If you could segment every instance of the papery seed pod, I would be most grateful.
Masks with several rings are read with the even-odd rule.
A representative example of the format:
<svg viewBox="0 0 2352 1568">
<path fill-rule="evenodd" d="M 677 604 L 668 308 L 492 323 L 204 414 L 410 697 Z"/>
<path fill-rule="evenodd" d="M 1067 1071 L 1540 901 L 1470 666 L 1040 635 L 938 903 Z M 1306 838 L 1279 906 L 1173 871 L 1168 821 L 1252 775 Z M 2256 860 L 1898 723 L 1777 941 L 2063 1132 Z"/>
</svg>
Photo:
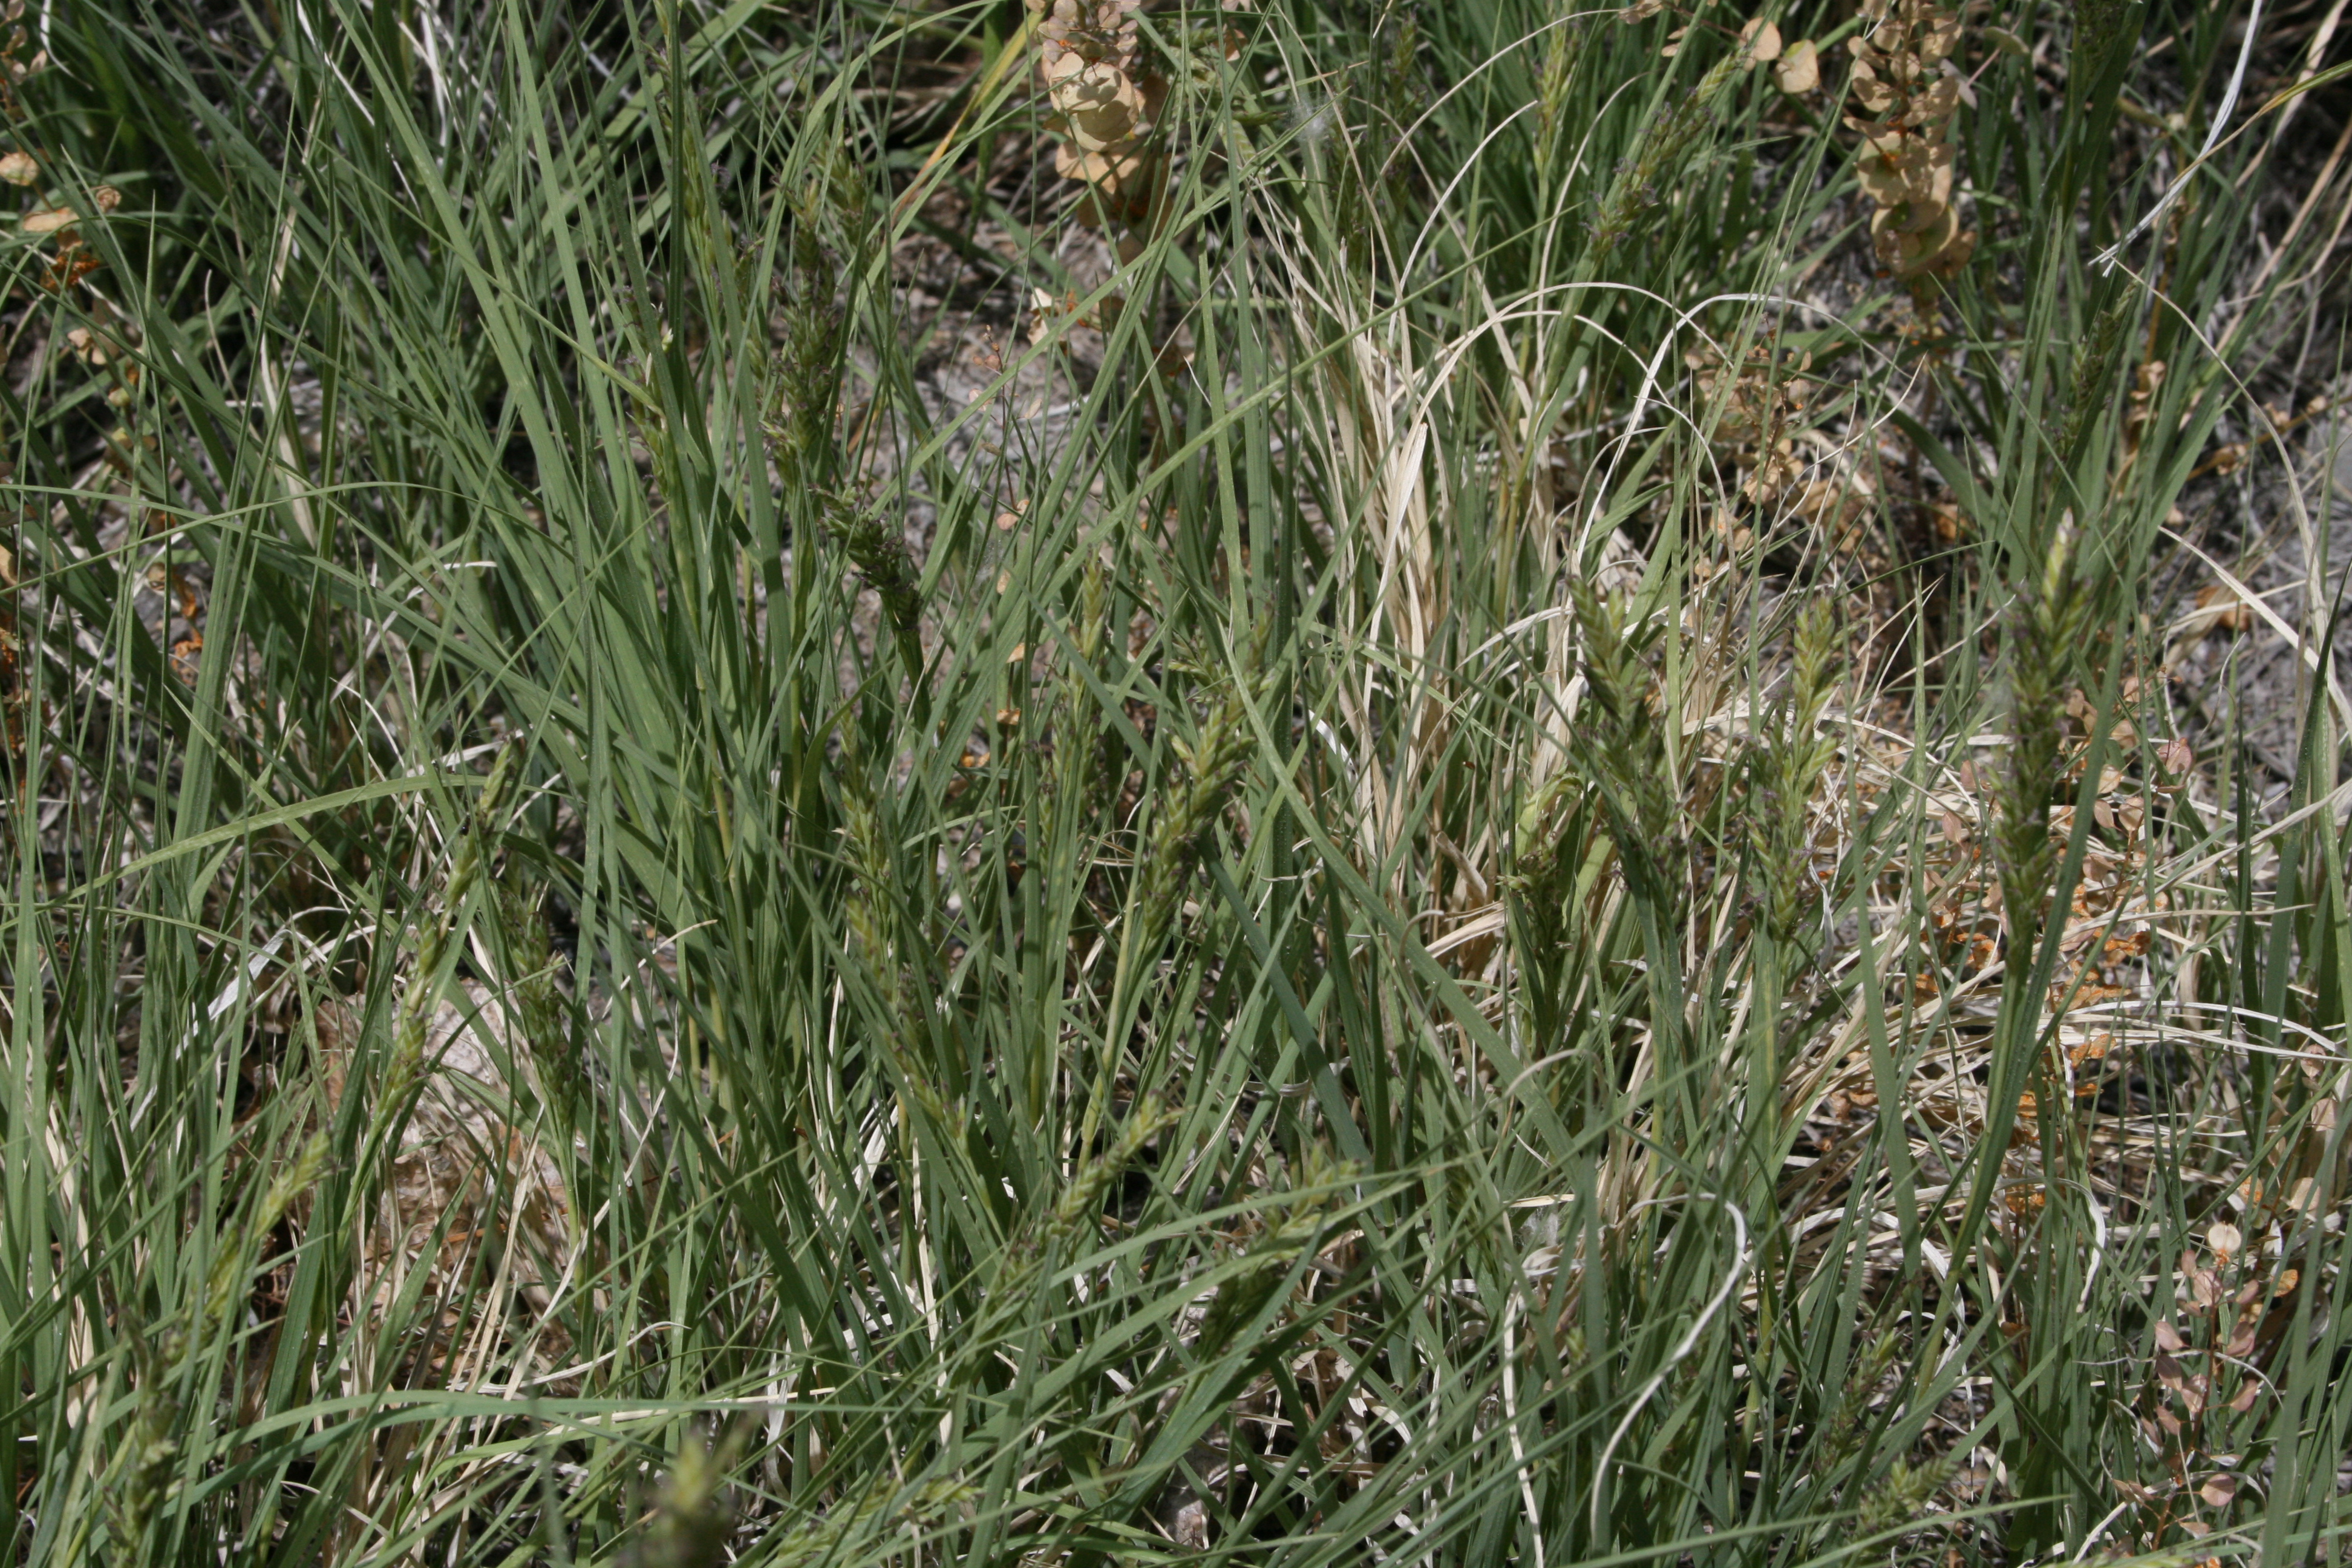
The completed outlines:
<svg viewBox="0 0 2352 1568">
<path fill-rule="evenodd" d="M 1817 47 L 1808 38 L 1790 45 L 1774 66 L 1775 81 L 1781 90 L 1792 96 L 1801 96 L 1815 89 L 1820 85 L 1820 67 Z"/>
<path fill-rule="evenodd" d="M 1973 255 L 1974 231 L 1963 231 L 1953 205 L 1957 177 L 1948 126 L 1963 98 L 1964 81 L 1947 63 L 1959 38 L 1958 21 L 1931 0 L 1901 0 L 1865 13 L 1876 20 L 1866 35 L 1847 40 L 1853 60 L 1851 92 L 1864 117 L 1847 116 L 1845 123 L 1864 136 L 1856 175 L 1878 209 L 1871 224 L 1874 253 L 1882 266 L 1899 278 L 1951 272 Z"/>
<path fill-rule="evenodd" d="M 1139 132 L 1144 112 L 1144 97 L 1139 86 L 1127 74 L 1106 63 L 1086 60 L 1075 54 L 1066 54 L 1046 68 L 1051 100 L 1068 124 L 1074 140 L 1087 152 L 1105 152 L 1122 149 Z"/>
</svg>

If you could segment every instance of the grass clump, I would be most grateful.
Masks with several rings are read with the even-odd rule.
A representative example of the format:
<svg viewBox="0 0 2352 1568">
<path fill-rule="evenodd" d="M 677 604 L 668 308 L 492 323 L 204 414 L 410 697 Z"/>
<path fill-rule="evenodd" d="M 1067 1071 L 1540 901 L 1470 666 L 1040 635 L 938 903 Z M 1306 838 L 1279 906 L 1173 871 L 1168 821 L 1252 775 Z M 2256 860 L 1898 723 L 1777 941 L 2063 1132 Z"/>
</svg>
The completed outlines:
<svg viewBox="0 0 2352 1568">
<path fill-rule="evenodd" d="M 6 1056 L 0 1085 L 0 1541 L 19 1563 L 1650 1563 L 2321 1561 L 2347 1529 L 2346 1021 L 2352 1012 L 2332 482 L 2346 203 L 2337 16 L 2325 5 L 1807 0 L 1773 9 L 1288 0 L 475 5 L 61 0 L 0 40 L 7 363 L 0 621 Z"/>
</svg>

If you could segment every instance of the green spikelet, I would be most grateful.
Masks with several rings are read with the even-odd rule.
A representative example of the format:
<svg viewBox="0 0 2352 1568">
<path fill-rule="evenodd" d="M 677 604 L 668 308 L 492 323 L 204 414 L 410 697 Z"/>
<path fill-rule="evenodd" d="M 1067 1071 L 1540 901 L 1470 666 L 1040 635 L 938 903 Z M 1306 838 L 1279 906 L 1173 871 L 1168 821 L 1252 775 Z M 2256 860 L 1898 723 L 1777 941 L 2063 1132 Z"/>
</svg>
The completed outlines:
<svg viewBox="0 0 2352 1568">
<path fill-rule="evenodd" d="M 1171 927 L 1197 860 L 1200 841 L 1214 823 L 1233 785 L 1237 782 L 1255 746 L 1246 696 L 1255 690 L 1264 661 L 1264 629 L 1247 649 L 1234 680 L 1212 705 L 1194 742 L 1175 742 L 1178 767 L 1143 848 L 1136 918 L 1147 953 Z"/>
<path fill-rule="evenodd" d="M 1568 100 L 1587 37 L 1584 22 L 1571 18 L 1556 22 L 1547 33 L 1538 85 L 1538 115 L 1536 147 L 1538 168 L 1548 175 L 1557 156 L 1559 140 L 1566 121 Z"/>
<path fill-rule="evenodd" d="M 1684 842 L 1678 808 L 1670 788 L 1672 771 L 1664 728 L 1651 702 L 1652 676 L 1643 658 L 1657 634 L 1655 626 L 1628 627 L 1619 607 L 1580 581 L 1570 589 L 1582 646 L 1581 671 L 1586 680 L 1585 706 L 1570 739 L 1579 771 L 1597 786 L 1600 802 L 1629 879 L 1650 894 L 1664 898 L 1680 875 Z"/>
<path fill-rule="evenodd" d="M 468 826 L 453 855 L 437 916 L 428 921 L 419 939 L 395 1017 L 393 1051 L 383 1089 L 383 1105 L 399 1107 L 423 1078 L 424 1056 L 441 974 L 457 927 L 457 921 L 484 870 L 486 840 L 512 781 L 519 748 L 510 746 L 501 752 L 482 791 Z"/>
<path fill-rule="evenodd" d="M 260 1195 L 216 1246 L 203 1291 L 166 1325 L 151 1331 L 131 1325 L 129 1335 L 133 1394 L 131 1426 L 110 1466 L 104 1513 L 116 1563 L 145 1562 L 148 1544 L 165 1502 L 181 1450 L 184 1406 L 171 1386 L 177 1368 L 192 1347 L 237 1331 L 241 1292 L 268 1238 L 297 1198 L 316 1183 L 326 1160 L 327 1138 L 317 1133 L 278 1170 Z"/>
<path fill-rule="evenodd" d="M 1055 1252 L 1089 1237 L 1101 1212 L 1102 1202 L 1113 1184 L 1134 1162 L 1150 1141 L 1176 1121 L 1175 1112 L 1160 1105 L 1147 1103 L 1131 1109 L 1128 1121 L 1109 1147 L 1082 1166 L 1056 1203 L 1049 1222 L 1046 1239 L 1049 1250 Z"/>
<path fill-rule="evenodd" d="M 1328 1230 L 1330 1212 L 1340 1203 L 1339 1191 L 1360 1174 L 1354 1165 L 1331 1162 L 1320 1149 L 1307 1151 L 1298 1184 L 1304 1192 L 1289 1200 L 1280 1219 L 1251 1238 L 1243 1249 L 1247 1266 L 1220 1286 L 1202 1322 L 1196 1344 L 1211 1354 L 1223 1348 L 1265 1310 L 1297 1262 Z"/>
<path fill-rule="evenodd" d="M 845 907 L 852 952 L 861 960 L 884 1000 L 887 1022 L 877 1043 L 894 1065 L 909 1104 L 942 1131 L 950 1132 L 961 1125 L 929 1068 L 932 1011 L 918 990 L 916 971 L 918 953 L 908 952 L 889 902 L 889 889 L 900 885 L 887 808 L 871 788 L 860 766 L 845 757 L 841 795 L 844 851 L 854 878 Z M 915 874 L 917 908 L 935 908 L 937 901 L 926 868 Z"/>
<path fill-rule="evenodd" d="M 116 1455 L 105 1497 L 106 1525 L 115 1562 L 128 1563 L 147 1561 L 147 1543 L 162 1510 L 180 1450 L 181 1404 L 168 1386 L 173 1368 L 185 1352 L 188 1338 L 184 1328 L 175 1326 L 152 1333 L 133 1331 L 130 1341 L 135 1396 L 131 1428 Z"/>
<path fill-rule="evenodd" d="M 2061 773 L 2067 658 L 2087 631 L 2089 599 L 2073 569 L 2074 531 L 2070 521 L 2062 522 L 2046 554 L 2038 591 L 2017 607 L 2011 649 L 2012 721 L 2011 768 L 2003 790 L 1997 841 L 2004 907 L 2011 943 L 2028 949 L 2038 937 L 2042 908 L 2056 871 L 2057 849 L 2050 831 L 2051 797 Z"/>
<path fill-rule="evenodd" d="M 1749 810 L 1747 814 L 1750 849 L 1763 882 L 1766 920 L 1775 937 L 1786 942 L 1802 927 L 1801 901 L 1808 891 L 1809 801 L 1837 748 L 1834 740 L 1818 732 L 1821 719 L 1834 690 L 1838 671 L 1835 615 L 1828 604 L 1818 601 L 1807 609 L 1797 626 L 1790 695 L 1781 729 L 1751 753 L 1748 763 Z"/>
<path fill-rule="evenodd" d="M 1750 63 L 1744 49 L 1733 49 L 1702 78 L 1696 89 L 1654 122 L 1640 144 L 1616 172 L 1591 233 L 1591 258 L 1595 268 L 1605 264 L 1649 213 L 1664 205 L 1667 192 L 1686 158 L 1713 122 L 1716 110 L 1727 87 Z"/>
<path fill-rule="evenodd" d="M 730 1455 L 698 1441 L 688 1441 L 681 1449 L 663 1480 L 652 1514 L 624 1558 L 633 1568 L 714 1568 L 727 1561 L 726 1544 L 733 1531 L 735 1516 L 727 1495 L 727 1471 Z"/>
<path fill-rule="evenodd" d="M 540 900 L 509 879 L 497 887 L 497 915 L 513 973 L 509 987 L 524 1044 L 549 1088 L 568 1081 L 575 1068 L 556 983 L 556 962 Z"/>
<path fill-rule="evenodd" d="M 884 621 L 895 642 L 907 679 L 912 683 L 919 712 L 924 708 L 925 661 L 920 644 L 920 627 L 924 608 L 919 570 L 902 535 L 873 510 L 857 506 L 846 496 L 827 496 L 821 521 L 825 531 L 838 544 L 879 601 Z"/>
<path fill-rule="evenodd" d="M 876 232 L 868 187 L 849 150 L 841 148 L 789 198 L 793 217 L 789 242 L 790 264 L 781 276 L 780 342 L 771 366 L 772 383 L 766 428 L 786 489 L 815 494 L 834 479 L 838 453 L 834 431 L 850 314 L 840 296 L 845 278 L 854 284 L 872 257 Z"/>
<path fill-rule="evenodd" d="M 2103 403 L 2102 391 L 2110 381 L 2116 351 L 2132 312 L 2132 296 L 2125 293 L 2098 315 L 2074 353 L 2062 408 L 2055 447 L 2061 462 L 2071 465 L 2080 455 L 2086 432 Z"/>
<path fill-rule="evenodd" d="M 1855 1534 L 1865 1538 L 1927 1516 L 1927 1503 L 1952 1479 L 1966 1450 L 1958 1447 L 1947 1455 L 1916 1464 L 1897 1459 L 1883 1479 L 1865 1495 L 1855 1516 Z"/>
<path fill-rule="evenodd" d="M 1107 765 L 1107 734 L 1096 720 L 1097 701 L 1083 672 L 1098 665 L 1106 644 L 1109 610 L 1109 575 L 1097 559 L 1089 558 L 1080 579 L 1079 600 L 1053 703 L 1052 734 L 1055 785 L 1040 794 L 1037 852 L 1044 853 L 1059 844 L 1067 819 L 1079 819 Z"/>
<path fill-rule="evenodd" d="M 919 1531 L 971 1499 L 975 1489 L 957 1478 L 940 1478 L 908 1489 L 887 1475 L 835 1502 L 824 1514 L 791 1532 L 768 1560 L 782 1568 L 864 1560 L 855 1550 L 879 1529 Z"/>
</svg>

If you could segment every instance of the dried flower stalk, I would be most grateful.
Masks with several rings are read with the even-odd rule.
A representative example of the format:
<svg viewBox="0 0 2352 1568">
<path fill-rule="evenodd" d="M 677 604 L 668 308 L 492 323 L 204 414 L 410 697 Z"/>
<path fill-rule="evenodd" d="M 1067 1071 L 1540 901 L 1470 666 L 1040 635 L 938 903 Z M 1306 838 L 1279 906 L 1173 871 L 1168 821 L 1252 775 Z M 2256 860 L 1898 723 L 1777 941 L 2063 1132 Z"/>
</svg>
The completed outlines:
<svg viewBox="0 0 2352 1568">
<path fill-rule="evenodd" d="M 1961 34 L 1958 16 L 1929 0 L 1876 0 L 1866 13 L 1876 24 L 1847 42 L 1854 59 L 1851 91 L 1861 113 L 1844 119 L 1864 140 L 1858 170 L 1864 189 L 1877 205 L 1870 226 L 1878 262 L 1900 279 L 1951 274 L 1973 255 L 1976 232 L 1960 228 L 1955 199 L 1955 155 L 1948 131 L 1966 88 L 1951 58 Z"/>
<path fill-rule="evenodd" d="M 1168 89 L 1165 79 L 1147 67 L 1135 18 L 1142 0 L 1026 0 L 1036 23 L 1041 69 L 1055 114 L 1049 127 L 1061 141 L 1055 159 L 1057 174 L 1088 186 L 1076 215 L 1090 227 L 1124 230 L 1122 250 L 1140 247 L 1137 232 L 1151 227 L 1160 192 L 1161 159 L 1147 143 Z"/>
</svg>

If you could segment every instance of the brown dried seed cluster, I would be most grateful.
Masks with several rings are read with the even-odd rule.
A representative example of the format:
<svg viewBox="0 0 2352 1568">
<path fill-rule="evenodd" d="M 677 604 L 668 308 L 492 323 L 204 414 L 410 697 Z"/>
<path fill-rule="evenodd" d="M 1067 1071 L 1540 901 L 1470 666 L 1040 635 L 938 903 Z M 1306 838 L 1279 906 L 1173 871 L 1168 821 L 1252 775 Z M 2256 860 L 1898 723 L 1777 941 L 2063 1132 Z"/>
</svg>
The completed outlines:
<svg viewBox="0 0 2352 1568">
<path fill-rule="evenodd" d="M 2068 901 L 2047 1004 L 2054 1013 L 2074 1014 L 2123 1000 L 2144 983 L 2158 919 L 2173 907 L 2171 894 L 2147 890 L 2149 858 L 2158 851 L 2147 825 L 2150 797 L 2173 797 L 2188 787 L 2196 752 L 2188 742 L 2176 738 L 2154 748 L 2138 777 L 2113 762 L 2104 766 L 2091 810 L 2098 832 L 2089 840 L 2078 882 Z M 1970 761 L 1955 773 L 1959 790 L 1941 796 L 1942 844 L 1929 847 L 1927 943 L 1936 961 L 1961 978 L 1981 974 L 2000 960 L 2004 943 L 2016 931 L 2000 883 L 1998 860 L 1971 825 L 1990 818 L 1994 805 L 1990 775 Z M 2071 787 L 2087 773 L 2090 739 L 2099 721 L 2097 704 L 2079 688 L 2065 694 L 2058 777 Z M 2137 676 L 2126 678 L 2106 736 L 2118 756 L 2128 758 L 2140 749 L 2142 726 L 2159 717 L 2153 689 Z M 2105 1062 L 2105 1048 L 2071 1050 L 2053 1072 L 2078 1084 L 2095 1083 Z M 2074 833 L 2075 807 L 2054 810 L 2045 828 L 2053 850 L 2062 849 Z M 1937 983 L 1923 976 L 1925 994 L 1936 994 Z M 2044 922 L 2059 915 L 2054 904 L 2042 914 Z"/>
<path fill-rule="evenodd" d="M 1051 127 L 1064 143 L 1055 149 L 1056 174 L 1090 187 L 1076 214 L 1090 226 L 1141 225 L 1148 220 L 1157 194 L 1159 158 L 1144 145 L 1166 93 L 1166 81 L 1146 67 L 1135 17 L 1142 0 L 1026 0 L 1040 37 L 1040 65 L 1055 115 Z"/>
<path fill-rule="evenodd" d="M 1821 78 L 1817 46 L 1810 39 L 1800 39 L 1784 47 L 1777 24 L 1759 16 L 1742 26 L 1738 35 L 1741 56 L 1748 65 L 1771 65 L 1776 84 L 1790 96 L 1801 96 L 1817 89 Z M 1620 22 L 1631 25 L 1647 20 L 1664 10 L 1664 0 L 1639 0 L 1617 13 Z M 1675 58 L 1691 31 L 1687 26 L 1675 28 L 1660 53 L 1665 58 Z"/>
<path fill-rule="evenodd" d="M 1730 363 L 1711 344 L 1687 351 L 1684 356 L 1702 397 L 1717 407 L 1715 431 L 1718 441 L 1735 444 L 1775 443 L 1805 404 L 1811 388 L 1802 373 L 1811 367 L 1808 356 L 1790 363 L 1787 353 L 1776 354 L 1772 343 L 1753 344 L 1743 360 Z"/>
<path fill-rule="evenodd" d="M 52 293 L 62 293 L 101 266 L 96 252 L 85 244 L 79 226 L 93 216 L 103 216 L 119 208 L 123 196 L 116 187 L 101 184 L 90 189 L 87 209 L 68 205 L 40 205 L 19 219 L 19 229 L 26 235 L 51 239 L 58 248 L 40 281 Z M 38 165 L 25 154 L 13 153 L 0 159 L 0 177 L 12 184 L 29 184 L 38 178 Z"/>
<path fill-rule="evenodd" d="M 29 40 L 21 21 L 26 13 L 26 0 L 10 0 L 4 10 L 0 10 L 0 24 L 9 26 L 5 38 L 0 38 L 0 100 L 12 113 L 18 109 L 13 89 L 48 66 L 50 58 L 44 48 L 26 56 L 23 53 Z"/>
<path fill-rule="evenodd" d="M 1753 508 L 1828 527 L 1833 542 L 1843 541 L 1870 506 L 1871 486 L 1834 443 L 1821 437 L 1811 426 L 1810 356 L 1793 355 L 1771 343 L 1759 343 L 1739 359 L 1728 361 L 1710 344 L 1685 353 L 1702 403 L 1712 413 L 1712 438 L 1738 471 L 1738 493 Z M 1716 531 L 1741 549 L 1752 541 L 1752 532 L 1726 513 L 1717 520 Z"/>
<path fill-rule="evenodd" d="M 1958 17 L 1932 0 L 1875 0 L 1867 12 L 1875 25 L 1847 42 L 1854 59 L 1851 91 L 1861 112 L 1844 119 L 1864 139 L 1859 178 L 1877 208 L 1872 222 L 1873 245 L 1879 262 L 1899 279 L 1949 273 L 1967 262 L 1976 245 L 1976 232 L 1961 229 L 1955 202 L 1955 158 L 1948 130 L 1966 89 L 1951 58 L 1961 37 Z"/>
</svg>

